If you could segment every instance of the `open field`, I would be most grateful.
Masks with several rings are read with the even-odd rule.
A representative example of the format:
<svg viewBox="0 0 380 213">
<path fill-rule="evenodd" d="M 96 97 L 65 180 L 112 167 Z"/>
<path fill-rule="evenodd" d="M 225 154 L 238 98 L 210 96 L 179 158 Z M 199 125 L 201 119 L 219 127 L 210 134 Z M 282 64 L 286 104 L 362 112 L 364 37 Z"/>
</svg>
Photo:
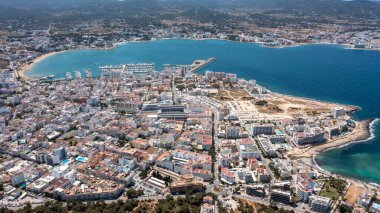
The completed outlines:
<svg viewBox="0 0 380 213">
<path fill-rule="evenodd" d="M 238 197 L 234 197 L 236 200 L 244 204 L 248 205 L 252 207 L 254 211 L 254 213 L 257 213 L 258 212 L 256 206 L 257 208 L 257 203 L 254 202 L 249 200 L 240 198 Z"/>
<path fill-rule="evenodd" d="M 251 98 L 253 98 L 244 90 L 220 90 L 217 96 L 215 96 L 216 99 L 224 101 L 229 100 L 245 100 Z"/>
<path fill-rule="evenodd" d="M 284 113 L 275 113 L 271 111 L 276 109 L 268 110 L 270 109 L 263 109 L 263 106 L 257 106 L 254 101 L 244 100 L 246 101 L 231 101 L 227 102 L 233 112 L 242 120 L 252 120 L 256 121 L 273 120 L 281 120 L 285 118 L 292 118 L 292 117 Z"/>
<path fill-rule="evenodd" d="M 242 120 L 248 120 L 261 121 L 270 120 L 274 121 L 288 118 L 293 119 L 306 116 L 317 116 L 322 114 L 331 113 L 333 109 L 338 107 L 345 108 L 349 111 L 353 111 L 358 109 L 357 107 L 338 104 L 314 100 L 303 98 L 295 97 L 274 93 L 271 98 L 268 98 L 264 100 L 259 100 L 249 95 L 247 91 L 243 90 L 220 90 L 217 96 L 213 97 L 219 102 L 225 102 L 230 106 L 232 111 Z"/>
<path fill-rule="evenodd" d="M 9 67 L 9 61 L 4 59 L 0 58 L 0 69 L 5 69 L 8 65 Z"/>
<path fill-rule="evenodd" d="M 339 193 L 335 188 L 331 187 L 327 188 L 329 189 L 323 189 L 321 192 L 321 196 L 326 197 L 327 197 L 333 200 L 337 200 L 340 194 Z"/>
<path fill-rule="evenodd" d="M 361 193 L 363 191 L 363 187 L 360 186 L 355 184 L 351 184 L 344 198 L 345 198 L 346 202 L 351 203 L 349 204 L 353 205 L 355 204 L 358 197 Z"/>
<path fill-rule="evenodd" d="M 324 113 L 331 113 L 332 109 L 335 108 L 341 107 L 345 108 L 349 111 L 353 111 L 358 109 L 358 107 L 339 104 L 321 101 L 313 100 L 309 99 L 290 96 L 275 93 L 273 100 L 268 100 L 268 105 L 276 106 L 287 114 L 295 117 L 298 116 L 305 116 L 316 115 Z"/>
<path fill-rule="evenodd" d="M 347 184 L 344 180 L 340 179 L 336 179 L 334 178 L 325 182 L 325 183 L 321 191 L 321 196 L 328 197 L 332 199 L 333 200 L 337 200 L 345 188 Z"/>
</svg>

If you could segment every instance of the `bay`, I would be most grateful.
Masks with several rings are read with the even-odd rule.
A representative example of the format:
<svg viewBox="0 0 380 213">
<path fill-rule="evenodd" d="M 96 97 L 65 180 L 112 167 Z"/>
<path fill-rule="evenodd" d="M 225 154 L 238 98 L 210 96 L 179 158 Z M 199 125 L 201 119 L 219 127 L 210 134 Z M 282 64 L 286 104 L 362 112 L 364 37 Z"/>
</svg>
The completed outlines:
<svg viewBox="0 0 380 213">
<path fill-rule="evenodd" d="M 197 59 L 206 59 L 214 56 L 217 60 L 205 68 L 214 71 L 237 73 L 239 77 L 250 79 L 256 79 L 258 83 L 276 92 L 298 96 L 360 106 L 361 110 L 354 115 L 354 119 L 380 118 L 380 51 L 357 50 L 347 49 L 343 46 L 337 45 L 307 45 L 295 47 L 279 48 L 267 48 L 256 44 L 242 43 L 214 40 L 159 40 L 150 42 L 132 42 L 120 45 L 110 50 L 73 50 L 53 55 L 36 64 L 26 75 L 33 77 L 40 77 L 52 74 L 57 78 L 64 78 L 66 73 L 78 70 L 84 74 L 85 69 L 90 68 L 94 75 L 99 75 L 99 66 L 108 65 L 115 65 L 127 63 L 156 63 L 158 69 L 162 69 L 162 64 L 190 64 Z M 316 160 L 322 168 L 335 173 L 371 182 L 380 183 L 380 131 L 380 124 L 376 123 L 374 127 L 375 138 L 365 143 L 359 143 L 326 152 L 317 156 Z"/>
</svg>

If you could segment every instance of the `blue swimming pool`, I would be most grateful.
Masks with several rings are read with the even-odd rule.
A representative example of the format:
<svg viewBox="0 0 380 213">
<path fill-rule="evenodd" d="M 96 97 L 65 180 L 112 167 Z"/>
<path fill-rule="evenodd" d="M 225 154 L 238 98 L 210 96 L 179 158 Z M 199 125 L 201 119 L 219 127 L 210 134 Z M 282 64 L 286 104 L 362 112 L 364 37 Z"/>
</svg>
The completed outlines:
<svg viewBox="0 0 380 213">
<path fill-rule="evenodd" d="M 61 164 L 64 165 L 68 164 L 70 161 L 69 159 L 66 159 L 62 161 Z"/>
<path fill-rule="evenodd" d="M 22 189 L 24 188 L 28 185 L 27 184 L 25 181 L 24 183 L 22 183 L 18 186 Z"/>
<path fill-rule="evenodd" d="M 376 210 L 380 210 L 380 204 L 374 203 L 373 202 L 373 206 L 372 204 L 373 208 L 375 208 Z"/>
<path fill-rule="evenodd" d="M 77 157 L 76 160 L 80 162 L 84 162 L 82 163 L 87 162 L 88 158 L 84 157 Z"/>
</svg>

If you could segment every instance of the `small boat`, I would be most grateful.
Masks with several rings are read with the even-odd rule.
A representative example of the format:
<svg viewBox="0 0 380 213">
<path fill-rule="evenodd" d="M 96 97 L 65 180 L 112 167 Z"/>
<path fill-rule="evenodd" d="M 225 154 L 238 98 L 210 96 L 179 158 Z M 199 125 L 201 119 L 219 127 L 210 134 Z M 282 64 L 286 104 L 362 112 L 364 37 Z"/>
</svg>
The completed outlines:
<svg viewBox="0 0 380 213">
<path fill-rule="evenodd" d="M 66 75 L 67 80 L 68 79 L 72 79 L 72 76 L 70 72 L 67 72 Z"/>
<path fill-rule="evenodd" d="M 50 79 L 51 79 L 55 77 L 55 75 L 48 75 L 47 78 Z"/>
<path fill-rule="evenodd" d="M 87 76 L 87 78 L 92 78 L 92 74 L 90 69 L 86 69 L 85 72 L 85 73 Z"/>
<path fill-rule="evenodd" d="M 75 77 L 78 79 L 82 78 L 81 77 L 81 73 L 78 71 L 74 71 Z"/>
</svg>

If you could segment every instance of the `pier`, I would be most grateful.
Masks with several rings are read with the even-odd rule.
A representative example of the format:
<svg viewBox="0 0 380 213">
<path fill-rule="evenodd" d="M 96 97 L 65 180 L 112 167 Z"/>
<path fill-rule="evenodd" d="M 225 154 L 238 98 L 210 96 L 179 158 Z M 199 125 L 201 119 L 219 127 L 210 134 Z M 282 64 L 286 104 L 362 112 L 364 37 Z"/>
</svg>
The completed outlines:
<svg viewBox="0 0 380 213">
<path fill-rule="evenodd" d="M 203 68 L 212 62 L 216 60 L 216 58 L 210 58 L 206 60 L 198 60 L 194 61 L 189 72 L 195 72 Z"/>
</svg>

